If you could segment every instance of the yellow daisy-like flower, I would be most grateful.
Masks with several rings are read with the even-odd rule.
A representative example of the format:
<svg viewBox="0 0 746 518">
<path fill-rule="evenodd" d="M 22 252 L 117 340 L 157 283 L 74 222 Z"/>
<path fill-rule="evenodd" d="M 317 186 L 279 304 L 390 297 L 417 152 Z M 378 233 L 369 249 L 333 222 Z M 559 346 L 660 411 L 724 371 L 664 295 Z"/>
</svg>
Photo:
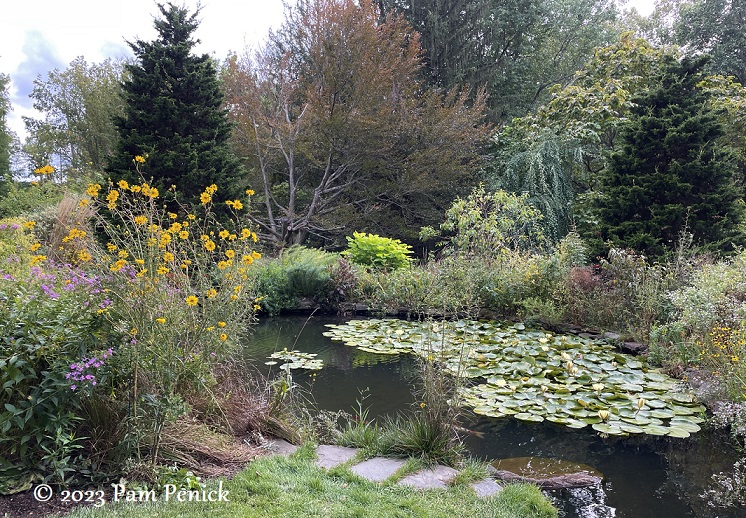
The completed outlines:
<svg viewBox="0 0 746 518">
<path fill-rule="evenodd" d="M 254 304 L 253 306 L 253 310 L 255 311 L 259 311 L 261 310 L 261 306 L 257 304 Z"/>
<path fill-rule="evenodd" d="M 219 337 L 220 340 L 223 341 L 227 340 L 227 335 L 225 333 L 221 333 Z"/>
<path fill-rule="evenodd" d="M 105 246 L 107 246 L 107 250 L 110 252 L 112 252 L 116 251 L 118 247 L 114 244 L 110 242 Z"/>
<path fill-rule="evenodd" d="M 207 298 L 213 298 L 217 296 L 217 291 L 214 289 L 208 289 L 206 292 L 206 293 Z"/>
<path fill-rule="evenodd" d="M 189 232 L 185 230 L 181 230 L 178 235 L 182 239 L 187 239 L 189 236 Z"/>
<path fill-rule="evenodd" d="M 141 269 L 136 275 L 138 278 L 142 278 L 147 272 L 148 271 L 147 268 L 143 268 L 145 269 Z"/>
<path fill-rule="evenodd" d="M 255 191 L 251 189 L 248 189 L 244 192 L 249 196 L 251 196 L 255 194 Z"/>
<path fill-rule="evenodd" d="M 144 225 L 148 220 L 146 216 L 142 215 L 138 216 L 137 215 L 134 219 L 134 222 L 138 225 Z"/>
<path fill-rule="evenodd" d="M 246 239 L 250 237 L 251 236 L 251 232 L 249 229 L 245 228 L 244 227 L 241 231 L 241 239 Z"/>
<path fill-rule="evenodd" d="M 206 192 L 202 192 L 200 196 L 200 202 L 204 205 L 208 203 L 212 200 L 212 197 L 208 194 Z"/>
<path fill-rule="evenodd" d="M 188 266 L 192 264 L 192 261 L 188 259 L 184 259 L 182 263 L 184 264 L 182 265 Z"/>
<path fill-rule="evenodd" d="M 120 189 L 125 190 L 129 189 L 129 185 L 127 181 L 125 180 L 120 180 L 117 184 Z"/>
<path fill-rule="evenodd" d="M 92 255 L 86 250 L 82 250 L 78 252 L 77 257 L 80 261 L 85 262 L 87 262 L 92 260 Z"/>
<path fill-rule="evenodd" d="M 168 273 L 170 271 L 169 268 L 168 268 L 164 266 L 160 266 L 159 268 L 158 266 L 157 273 L 160 275 L 164 275 Z"/>
<path fill-rule="evenodd" d="M 193 214 L 188 214 L 187 217 L 189 220 L 195 220 L 196 218 L 197 217 Z"/>
<path fill-rule="evenodd" d="M 85 193 L 92 197 L 96 197 L 98 195 L 99 191 L 101 188 L 100 184 L 95 184 L 89 183 Z"/>
<path fill-rule="evenodd" d="M 211 240 L 208 239 L 205 243 L 205 248 L 209 251 L 214 251 L 216 247 L 215 243 Z"/>
<path fill-rule="evenodd" d="M 48 258 L 44 255 L 35 255 L 31 257 L 30 265 L 33 266 L 37 264 L 46 260 Z"/>
<path fill-rule="evenodd" d="M 231 301 L 234 301 L 238 299 L 238 296 L 236 295 L 231 295 L 230 298 Z"/>
<path fill-rule="evenodd" d="M 205 242 L 211 239 L 210 238 L 208 235 L 204 234 L 200 235 L 200 240 L 204 242 Z"/>
<path fill-rule="evenodd" d="M 79 207 L 84 207 L 89 205 L 89 200 L 87 199 L 81 199 L 78 204 Z"/>
<path fill-rule="evenodd" d="M 206 328 L 206 331 L 210 332 L 214 330 L 215 328 L 214 326 L 210 326 Z"/>
<path fill-rule="evenodd" d="M 169 227 L 169 231 L 174 234 L 179 232 L 182 228 L 182 224 L 177 222 L 175 222 Z"/>
<path fill-rule="evenodd" d="M 24 223 L 23 226 L 30 229 L 34 227 L 36 224 L 36 222 L 34 221 L 28 221 Z"/>
<path fill-rule="evenodd" d="M 120 259 L 114 263 L 109 266 L 110 270 L 114 272 L 117 272 L 121 270 L 127 264 L 126 260 Z"/>
<path fill-rule="evenodd" d="M 217 264 L 217 268 L 221 270 L 223 270 L 227 268 L 231 264 L 227 261 L 219 261 Z"/>
<path fill-rule="evenodd" d="M 40 243 L 36 243 L 30 246 L 29 249 L 30 251 L 34 251 L 38 250 L 41 246 L 41 244 Z"/>
<path fill-rule="evenodd" d="M 253 263 L 254 259 L 251 255 L 244 255 L 242 258 L 243 263 L 246 265 L 250 265 Z"/>
<path fill-rule="evenodd" d="M 205 189 L 205 193 L 206 192 L 211 195 L 215 193 L 218 189 L 218 187 L 214 184 L 212 184 Z"/>
<path fill-rule="evenodd" d="M 134 157 L 134 161 L 138 164 L 144 164 L 145 162 L 145 158 L 143 157 L 144 156 L 138 155 Z"/>
<path fill-rule="evenodd" d="M 262 257 L 261 254 L 255 251 L 251 253 L 251 254 L 254 259 L 260 259 Z"/>
<path fill-rule="evenodd" d="M 160 245 L 165 246 L 171 243 L 172 241 L 171 235 L 167 233 L 163 233 L 160 237 Z"/>
<path fill-rule="evenodd" d="M 164 253 L 163 258 L 164 262 L 170 262 L 174 261 L 175 257 L 173 253 L 169 252 L 165 252 L 167 253 Z"/>
<path fill-rule="evenodd" d="M 235 210 L 240 210 L 244 207 L 243 206 L 240 200 L 237 199 L 233 201 L 233 205 L 232 205 Z"/>
<path fill-rule="evenodd" d="M 178 215 L 174 213 L 169 212 L 168 215 L 170 219 L 177 219 Z"/>
<path fill-rule="evenodd" d="M 221 328 L 226 327 L 226 323 L 222 321 L 221 321 L 216 325 Z"/>
<path fill-rule="evenodd" d="M 134 185 L 130 186 L 130 191 L 135 193 L 139 193 L 141 191 L 141 187 L 138 185 Z"/>
<path fill-rule="evenodd" d="M 235 256 L 235 251 L 231 249 L 229 249 L 225 251 L 225 254 L 228 259 L 233 259 Z"/>
<path fill-rule="evenodd" d="M 156 321 L 157 322 L 161 324 L 164 324 L 166 321 L 166 319 L 161 317 L 162 318 L 157 318 Z"/>
<path fill-rule="evenodd" d="M 229 236 L 229 232 L 226 230 L 224 229 L 219 232 L 219 237 L 223 239 L 227 238 Z"/>
<path fill-rule="evenodd" d="M 197 305 L 198 303 L 198 298 L 193 295 L 189 295 L 185 300 L 187 305 L 192 307 Z"/>
<path fill-rule="evenodd" d="M 115 202 L 119 199 L 120 194 L 118 190 L 114 189 L 113 189 L 107 194 L 106 198 L 107 202 L 111 204 Z"/>
<path fill-rule="evenodd" d="M 134 262 L 139 265 L 143 265 L 145 261 L 142 259 L 135 259 Z"/>
<path fill-rule="evenodd" d="M 118 253 L 118 257 L 124 259 L 128 258 L 129 255 L 127 251 L 125 250 L 120 250 Z"/>
</svg>

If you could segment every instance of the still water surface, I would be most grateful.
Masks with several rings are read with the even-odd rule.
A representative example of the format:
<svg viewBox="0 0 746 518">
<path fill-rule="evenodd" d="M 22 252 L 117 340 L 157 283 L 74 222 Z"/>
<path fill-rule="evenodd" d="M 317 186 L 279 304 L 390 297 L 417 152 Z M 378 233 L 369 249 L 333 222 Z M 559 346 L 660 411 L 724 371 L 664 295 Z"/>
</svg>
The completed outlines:
<svg viewBox="0 0 746 518">
<path fill-rule="evenodd" d="M 575 430 L 549 423 L 527 423 L 509 418 L 488 418 L 467 412 L 467 428 L 483 433 L 483 439 L 471 434 L 464 439 L 472 456 L 488 460 L 531 456 L 555 458 L 590 465 L 607 477 L 599 488 L 557 491 L 550 493 L 564 518 L 729 518 L 739 516 L 709 509 L 698 496 L 707 487 L 712 473 L 726 470 L 734 461 L 733 453 L 707 432 L 701 432 L 688 439 L 650 437 L 602 438 L 590 428 Z M 289 316 L 261 320 L 247 346 L 247 355 L 256 359 L 259 368 L 270 369 L 262 364 L 271 353 L 286 348 L 317 354 L 325 365 L 313 378 L 306 373 L 294 374 L 296 381 L 310 386 L 314 400 L 320 409 L 353 411 L 365 390 L 369 394 L 364 403 L 373 417 L 391 414 L 410 408 L 415 401 L 412 392 L 416 367 L 414 359 L 408 356 L 387 356 L 370 354 L 322 336 L 326 323 L 343 323 L 351 318 L 322 316 L 306 317 Z"/>
</svg>

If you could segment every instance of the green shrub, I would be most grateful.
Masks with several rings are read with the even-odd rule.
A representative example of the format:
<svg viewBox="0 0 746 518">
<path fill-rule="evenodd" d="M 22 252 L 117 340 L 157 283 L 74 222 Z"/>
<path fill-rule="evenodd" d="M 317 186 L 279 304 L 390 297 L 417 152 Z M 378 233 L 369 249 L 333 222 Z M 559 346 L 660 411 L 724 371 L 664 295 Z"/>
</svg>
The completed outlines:
<svg viewBox="0 0 746 518">
<path fill-rule="evenodd" d="M 0 217 L 8 217 L 25 216 L 29 214 L 38 212 L 46 208 L 56 206 L 63 198 L 65 187 L 50 181 L 44 181 L 37 185 L 27 184 L 19 182 L 10 182 L 8 193 L 4 197 L 0 198 Z"/>
<path fill-rule="evenodd" d="M 0 275 L 6 275 L 17 276 L 26 274 L 31 261 L 32 255 L 31 249 L 37 240 L 32 230 L 33 226 L 32 224 L 20 218 L 8 218 L 6 219 L 0 219 Z"/>
<path fill-rule="evenodd" d="M 261 297 L 260 303 L 263 309 L 271 315 L 278 315 L 281 311 L 295 309 L 300 298 L 310 298 L 318 302 L 326 302 L 338 287 L 332 286 L 332 269 L 338 262 L 340 256 L 317 249 L 295 246 L 283 251 L 277 258 L 265 261 L 255 272 L 257 292 Z"/>
<path fill-rule="evenodd" d="M 400 269 L 410 264 L 412 251 L 410 246 L 398 240 L 375 235 L 355 232 L 352 237 L 347 237 L 348 249 L 341 253 L 355 264 L 375 269 L 392 270 Z"/>
<path fill-rule="evenodd" d="M 446 213 L 446 218 L 438 231 L 427 226 L 421 230 L 420 239 L 427 240 L 439 236 L 445 237 L 442 244 L 448 253 L 460 252 L 475 256 L 493 257 L 504 249 L 537 251 L 545 248 L 547 241 L 541 227 L 542 213 L 530 204 L 527 195 L 517 195 L 501 190 L 493 192 L 486 192 L 483 186 L 479 186 L 465 199 L 457 198 Z"/>
<path fill-rule="evenodd" d="M 78 432 L 81 420 L 79 409 L 81 401 L 106 381 L 112 349 L 106 349 L 110 333 L 101 312 L 111 304 L 97 279 L 72 268 L 46 268 L 32 267 L 30 277 L 15 279 L 9 277 L 0 279 L 0 384 L 3 388 L 0 398 L 0 464 L 9 464 L 38 472 L 49 482 L 65 485 L 73 478 L 89 475 L 81 451 L 84 438 Z"/>
</svg>

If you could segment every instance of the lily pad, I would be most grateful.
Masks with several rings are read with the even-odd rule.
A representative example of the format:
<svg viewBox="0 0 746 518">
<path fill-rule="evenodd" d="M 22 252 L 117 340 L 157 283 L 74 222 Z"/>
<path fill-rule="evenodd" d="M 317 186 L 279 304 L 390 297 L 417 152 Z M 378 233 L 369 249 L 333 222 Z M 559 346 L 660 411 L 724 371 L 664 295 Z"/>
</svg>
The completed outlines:
<svg viewBox="0 0 746 518">
<path fill-rule="evenodd" d="M 474 380 L 460 390 L 460 400 L 477 413 L 492 416 L 514 415 L 519 419 L 539 422 L 543 420 L 575 428 L 591 425 L 599 432 L 614 435 L 649 433 L 653 435 L 693 433 L 698 423 L 691 420 L 677 427 L 672 421 L 676 418 L 695 419 L 705 409 L 695 402 L 693 395 L 683 391 L 681 383 L 638 360 L 621 354 L 606 342 L 527 329 L 522 323 L 504 327 L 494 323 L 464 320 L 456 322 L 410 322 L 393 319 L 353 320 L 343 325 L 331 325 L 326 337 L 381 354 L 413 354 L 428 359 L 437 350 L 439 361 L 449 373 Z M 612 421 L 601 422 L 598 411 L 608 412 Z"/>
</svg>

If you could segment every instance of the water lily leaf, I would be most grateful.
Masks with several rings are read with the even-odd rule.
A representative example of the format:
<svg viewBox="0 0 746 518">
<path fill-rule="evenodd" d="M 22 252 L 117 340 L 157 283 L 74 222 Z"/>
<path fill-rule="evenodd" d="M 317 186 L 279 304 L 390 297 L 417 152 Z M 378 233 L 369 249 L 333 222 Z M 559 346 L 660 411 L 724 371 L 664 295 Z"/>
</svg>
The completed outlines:
<svg viewBox="0 0 746 518">
<path fill-rule="evenodd" d="M 520 420 L 532 422 L 540 422 L 544 421 L 544 417 L 534 414 L 526 412 L 523 412 L 515 414 L 515 418 Z"/>
<path fill-rule="evenodd" d="M 627 435 L 627 433 L 622 430 L 619 426 L 608 423 L 598 423 L 592 425 L 592 428 L 597 431 L 603 433 L 610 435 Z"/>
<path fill-rule="evenodd" d="M 667 435 L 672 437 L 681 438 L 686 438 L 690 437 L 690 433 L 687 431 L 677 427 L 673 427 L 668 429 L 668 431 Z"/>
</svg>

